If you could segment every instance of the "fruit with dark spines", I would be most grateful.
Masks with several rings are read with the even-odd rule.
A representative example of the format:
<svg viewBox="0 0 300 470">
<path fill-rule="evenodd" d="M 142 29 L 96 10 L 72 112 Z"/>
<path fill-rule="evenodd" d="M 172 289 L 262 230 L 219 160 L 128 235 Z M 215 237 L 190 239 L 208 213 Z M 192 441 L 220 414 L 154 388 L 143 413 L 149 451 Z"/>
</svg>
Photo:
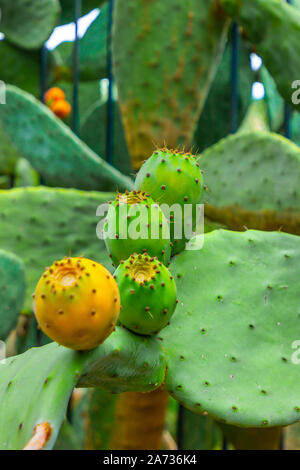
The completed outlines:
<svg viewBox="0 0 300 470">
<path fill-rule="evenodd" d="M 172 244 L 172 255 L 184 250 L 187 239 L 184 235 L 184 226 L 191 229 L 195 229 L 196 211 L 196 205 L 201 203 L 204 189 L 202 173 L 194 155 L 190 153 L 162 148 L 154 152 L 151 156 L 142 166 L 136 177 L 135 184 L 135 188 L 149 193 L 154 200 L 160 204 L 165 215 L 170 222 L 170 236 Z M 175 204 L 178 205 L 182 212 L 182 237 L 176 236 L 174 216 L 177 214 L 176 209 L 170 210 L 171 206 Z M 188 210 L 184 211 L 184 205 L 191 205 L 193 213 L 191 222 Z"/>
<path fill-rule="evenodd" d="M 168 269 L 156 258 L 151 257 L 146 253 L 144 254 L 134 254 L 117 268 L 115 274 L 115 278 L 118 284 L 121 298 L 122 309 L 120 313 L 119 319 L 122 325 L 136 333 L 144 335 L 151 335 L 156 333 L 168 325 L 176 307 L 176 284 Z"/>
<path fill-rule="evenodd" d="M 53 340 L 69 348 L 77 350 L 86 350 L 93 349 L 104 341 L 114 329 L 117 321 L 120 309 L 120 298 L 118 288 L 113 276 L 100 264 L 87 258 L 67 258 L 56 262 L 44 272 L 37 285 L 34 296 L 34 309 L 37 320 L 42 331 Z"/>
<path fill-rule="evenodd" d="M 142 253 L 146 252 L 153 257 L 155 256 L 165 264 L 168 264 L 170 259 L 170 232 L 168 222 L 158 204 L 145 191 L 132 191 L 117 195 L 116 199 L 110 204 L 104 228 L 105 244 L 113 263 L 116 268 L 121 261 L 126 260 L 133 252 Z"/>
</svg>

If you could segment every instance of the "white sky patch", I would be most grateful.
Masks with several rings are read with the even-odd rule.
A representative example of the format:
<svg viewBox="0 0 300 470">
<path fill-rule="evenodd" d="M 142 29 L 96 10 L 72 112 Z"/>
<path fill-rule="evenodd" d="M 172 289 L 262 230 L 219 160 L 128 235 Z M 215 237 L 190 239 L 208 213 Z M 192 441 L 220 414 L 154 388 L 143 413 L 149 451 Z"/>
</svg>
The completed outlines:
<svg viewBox="0 0 300 470">
<path fill-rule="evenodd" d="M 265 95 L 265 90 L 264 85 L 260 82 L 254 82 L 252 88 L 252 97 L 257 100 L 263 99 Z"/>
<path fill-rule="evenodd" d="M 4 39 L 4 34 L 0 32 L 0 41 Z"/>
<path fill-rule="evenodd" d="M 257 54 L 253 53 L 250 54 L 250 58 L 251 66 L 252 70 L 257 71 L 259 70 L 262 65 L 262 60 Z"/>
<path fill-rule="evenodd" d="M 56 27 L 49 38 L 46 44 L 47 49 L 51 50 L 57 47 L 61 43 L 65 41 L 75 41 L 75 22 L 64 25 Z M 98 9 L 94 9 L 86 15 L 82 17 L 78 20 L 78 34 L 80 38 L 83 37 L 86 31 L 90 25 L 96 18 L 99 14 L 100 10 Z"/>
</svg>

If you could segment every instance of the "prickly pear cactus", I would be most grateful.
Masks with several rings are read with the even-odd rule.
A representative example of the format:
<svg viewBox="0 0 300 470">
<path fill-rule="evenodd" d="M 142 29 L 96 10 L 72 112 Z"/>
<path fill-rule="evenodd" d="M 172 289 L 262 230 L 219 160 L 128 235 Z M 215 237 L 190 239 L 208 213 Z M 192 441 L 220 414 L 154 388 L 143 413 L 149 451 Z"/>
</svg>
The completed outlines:
<svg viewBox="0 0 300 470">
<path fill-rule="evenodd" d="M 80 80 L 85 81 L 98 80 L 107 76 L 107 58 L 106 54 L 107 50 L 107 36 L 108 14 L 108 5 L 105 4 L 96 18 L 88 28 L 84 35 L 79 41 L 79 64 Z M 73 41 L 69 41 L 61 44 L 56 49 L 59 53 L 64 47 L 66 53 L 62 64 L 56 68 L 56 73 L 59 75 L 68 71 L 72 80 L 73 48 Z M 64 71 L 59 68 L 63 67 Z"/>
<path fill-rule="evenodd" d="M 107 102 L 98 101 L 90 108 L 83 118 L 83 121 L 80 130 L 80 137 L 94 152 L 105 157 L 106 153 L 107 111 Z M 129 175 L 133 173 L 130 160 L 130 156 L 128 150 L 118 102 L 114 101 L 113 105 L 114 125 L 114 133 L 118 138 L 114 140 L 112 164 L 123 173 Z"/>
<path fill-rule="evenodd" d="M 263 230 L 275 230 L 280 229 L 291 233 L 300 234 L 300 196 L 299 189 L 300 167 L 300 148 L 289 140 L 279 135 L 266 132 L 250 132 L 237 134 L 226 138 L 204 152 L 198 161 L 203 169 L 207 186 L 205 214 L 212 220 L 220 222 L 235 230 L 243 230 L 247 227 Z"/>
<path fill-rule="evenodd" d="M 155 151 L 152 155 L 143 165 L 137 175 L 135 182 L 135 188 L 149 193 L 153 199 L 159 203 L 165 212 L 165 214 L 170 223 L 170 235 L 172 243 L 172 255 L 184 250 L 186 240 L 184 236 L 184 222 L 189 220 L 183 213 L 182 222 L 182 237 L 177 236 L 174 223 L 173 209 L 170 216 L 170 209 L 173 204 L 178 204 L 182 210 L 186 204 L 192 205 L 193 213 L 190 222 L 194 229 L 196 215 L 195 210 L 195 205 L 201 202 L 203 191 L 203 179 L 199 163 L 197 163 L 195 156 L 189 153 L 170 150 L 165 148 Z"/>
<path fill-rule="evenodd" d="M 111 333 L 115 327 L 120 309 L 120 299 L 118 287 L 112 275 L 100 264 L 85 258 L 68 258 L 57 261 L 45 270 L 37 285 L 34 295 L 34 310 L 39 325 L 45 334 L 58 343 L 75 350 L 87 350 L 92 349 L 102 343 Z"/>
<path fill-rule="evenodd" d="M 40 184 L 40 178 L 37 172 L 35 171 L 27 160 L 23 158 L 19 158 L 16 163 L 15 168 L 15 175 L 14 186 L 17 187 L 21 187 L 36 186 Z"/>
<path fill-rule="evenodd" d="M 232 50 L 231 43 L 228 42 L 211 87 L 202 112 L 198 121 L 194 136 L 194 143 L 193 148 L 198 154 L 207 148 L 226 136 L 231 132 L 230 114 L 231 98 L 231 70 Z M 240 37 L 239 48 L 239 60 L 238 69 L 239 73 L 238 106 L 238 122 L 240 125 L 246 114 L 251 101 L 251 96 L 252 84 L 254 81 L 254 73 L 251 69 L 250 64 L 250 55 L 251 49 L 248 43 Z"/>
<path fill-rule="evenodd" d="M 239 132 L 264 131 L 270 131 L 269 124 L 268 113 L 266 101 L 262 100 L 253 100 L 249 107 L 246 115 L 240 127 L 239 128 Z"/>
<path fill-rule="evenodd" d="M 276 82 L 280 93 L 289 105 L 299 109 L 299 105 L 292 101 L 292 95 L 294 91 L 292 88 L 292 82 L 298 78 L 300 65 L 299 63 L 300 51 L 300 10 L 281 0 L 235 0 L 221 0 L 221 4 L 229 15 L 239 22 L 244 29 L 248 38 L 255 46 L 257 53 L 262 57 L 267 68 Z M 286 67 L 281 67 L 283 62 Z"/>
<path fill-rule="evenodd" d="M 53 343 L 39 348 L 34 348 L 21 355 L 9 358 L 0 362 L 0 395 L 3 408 L 0 418 L 0 446 L 2 450 L 23 449 L 37 430 L 37 426 L 43 424 L 48 426 L 48 433 L 40 444 L 40 448 L 51 449 L 53 446 L 65 415 L 69 397 L 74 386 L 93 387 L 98 386 L 112 392 L 121 392 L 135 390 L 146 392 L 159 387 L 163 381 L 166 364 L 163 352 L 155 339 L 138 337 L 123 329 L 117 327 L 116 331 L 108 338 L 104 344 L 92 351 L 84 353 L 79 353 Z"/>
<path fill-rule="evenodd" d="M 117 267 L 121 261 L 125 261 L 132 253 L 142 253 L 147 252 L 150 256 L 155 256 L 165 264 L 168 264 L 170 259 L 170 235 L 168 222 L 160 208 L 147 193 L 133 190 L 132 192 L 127 192 L 123 194 L 118 194 L 115 200 L 110 205 L 104 226 L 105 244 L 114 266 Z"/>
<path fill-rule="evenodd" d="M 144 335 L 151 335 L 167 326 L 176 307 L 176 285 L 173 277 L 165 266 L 155 258 L 151 258 L 146 254 L 140 255 L 133 255 L 127 260 L 119 266 L 114 275 L 119 287 L 122 306 L 119 319 L 122 324 L 132 331 Z"/>
<path fill-rule="evenodd" d="M 1 18 L 1 30 L 9 41 L 18 46 L 25 49 L 39 49 L 48 38 L 58 20 L 60 9 L 60 5 L 58 0 L 40 0 L 37 8 L 36 2 L 32 0 L 17 0 L 13 3 L 9 0 L 0 0 Z"/>
<path fill-rule="evenodd" d="M 14 146 L 32 165 L 44 179 L 46 184 L 50 186 L 73 187 L 80 189 L 102 189 L 110 186 L 127 189 L 133 186 L 131 179 L 125 176 L 104 161 L 91 150 L 79 139 L 47 108 L 30 95 L 12 86 L 6 86 L 6 105 L 0 107 L 0 124 L 8 139 L 12 140 Z"/>
<path fill-rule="evenodd" d="M 133 167 L 139 168 L 144 158 L 152 153 L 155 145 L 163 146 L 165 142 L 170 146 L 176 147 L 180 145 L 190 146 L 195 126 L 213 79 L 226 39 L 228 20 L 216 1 L 210 0 L 203 2 L 188 0 L 184 2 L 179 0 L 155 1 L 144 3 L 139 0 L 130 0 L 126 2 L 119 0 L 115 2 L 113 33 L 113 54 L 115 74 L 118 88 L 120 105 Z M 133 54 L 144 59 L 133 62 L 130 58 Z"/>
<path fill-rule="evenodd" d="M 243 233 L 219 230 L 206 234 L 203 250 L 183 253 L 174 258 L 171 271 L 176 279 L 179 302 L 170 326 L 159 333 L 159 338 L 168 358 L 165 387 L 175 398 L 196 413 L 211 415 L 222 422 L 244 427 L 270 427 L 287 425 L 299 420 L 300 407 L 299 400 L 299 372 L 295 356 L 297 352 L 296 345 L 299 319 L 298 308 L 298 283 L 296 274 L 300 260 L 300 240 L 296 236 L 276 232 L 272 233 L 249 230 Z"/>
<path fill-rule="evenodd" d="M 267 67 L 262 66 L 259 72 L 261 80 L 264 86 L 265 94 L 265 101 L 267 105 L 268 114 L 270 129 L 274 132 L 279 131 L 284 121 L 284 102 L 283 98 L 279 95 L 276 84 L 274 80 L 266 68 Z"/>
<path fill-rule="evenodd" d="M 100 262 L 111 269 L 111 264 L 105 249 L 104 242 L 98 239 L 96 235 L 96 229 L 97 223 L 101 222 L 101 218 L 96 216 L 96 210 L 99 205 L 107 203 L 112 196 L 108 193 L 87 192 L 74 190 L 54 189 L 44 187 L 24 188 L 0 191 L 0 247 L 16 254 L 24 261 L 28 286 L 24 311 L 32 312 L 32 296 L 37 282 L 45 266 L 51 265 L 54 259 L 70 255 L 75 256 L 83 255 Z"/>
<path fill-rule="evenodd" d="M 25 283 L 25 272 L 23 264 L 19 258 L 10 253 L 0 250 L 0 296 L 1 300 L 0 311 L 0 340 L 5 340 L 10 331 L 16 326 L 18 317 L 24 303 L 26 286 Z"/>
<path fill-rule="evenodd" d="M 68 23 L 74 21 L 74 4 L 73 0 L 60 0 L 61 7 L 62 9 L 61 16 L 60 20 L 61 24 Z M 92 10 L 101 7 L 105 0 L 83 0 L 82 5 L 81 14 L 84 15 L 88 13 Z"/>
</svg>

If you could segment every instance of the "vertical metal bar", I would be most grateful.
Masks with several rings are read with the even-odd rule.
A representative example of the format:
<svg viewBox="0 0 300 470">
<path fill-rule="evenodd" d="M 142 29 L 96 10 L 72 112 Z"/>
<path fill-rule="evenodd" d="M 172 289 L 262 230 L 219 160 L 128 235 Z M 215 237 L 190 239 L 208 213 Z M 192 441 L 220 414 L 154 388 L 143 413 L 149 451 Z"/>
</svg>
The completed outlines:
<svg viewBox="0 0 300 470">
<path fill-rule="evenodd" d="M 107 55 L 108 86 L 107 116 L 106 142 L 106 159 L 108 163 L 113 164 L 113 156 L 114 122 L 114 112 L 113 89 L 113 83 L 112 60 L 112 28 L 113 14 L 114 0 L 109 0 L 108 23 L 107 27 L 108 29 Z"/>
<path fill-rule="evenodd" d="M 234 133 L 237 131 L 238 125 L 238 82 L 239 74 L 238 70 L 239 56 L 239 35 L 238 24 L 234 22 L 232 30 L 232 46 L 231 69 L 231 88 L 232 86 L 231 93 L 231 132 Z"/>
<path fill-rule="evenodd" d="M 40 54 L 40 101 L 44 102 L 44 95 L 47 89 L 47 75 L 48 55 L 48 51 L 45 44 L 44 44 L 41 49 Z"/>
<path fill-rule="evenodd" d="M 292 139 L 292 135 L 291 116 L 291 109 L 288 104 L 285 104 L 284 115 L 284 125 L 285 135 L 288 139 Z M 286 0 L 287 2 L 287 3 L 291 4 L 293 2 L 290 0 Z"/>
<path fill-rule="evenodd" d="M 79 134 L 79 83 L 80 79 L 79 72 L 79 61 L 80 61 L 79 57 L 80 41 L 78 35 L 78 20 L 81 15 L 81 0 L 74 0 L 74 13 L 75 33 L 75 37 L 73 53 L 73 104 L 72 125 L 72 129 L 74 133 Z"/>
<path fill-rule="evenodd" d="M 47 91 L 47 87 L 48 59 L 48 50 L 45 44 L 41 47 L 40 54 L 40 101 L 44 103 L 44 98 L 45 92 Z M 37 336 L 38 342 L 41 341 L 42 332 L 38 329 Z M 45 184 L 44 180 L 40 174 L 40 185 L 44 185 Z"/>
</svg>

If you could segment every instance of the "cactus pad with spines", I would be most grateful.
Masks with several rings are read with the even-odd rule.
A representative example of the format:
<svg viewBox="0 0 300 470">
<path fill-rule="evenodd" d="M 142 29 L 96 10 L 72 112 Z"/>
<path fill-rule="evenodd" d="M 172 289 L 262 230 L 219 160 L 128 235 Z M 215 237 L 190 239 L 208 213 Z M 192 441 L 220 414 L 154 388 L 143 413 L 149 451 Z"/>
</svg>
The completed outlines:
<svg viewBox="0 0 300 470">
<path fill-rule="evenodd" d="M 144 392 L 152 391 L 160 386 L 164 378 L 166 363 L 163 351 L 154 338 L 139 337 L 122 328 L 117 327 L 115 332 L 100 346 L 92 351 L 80 353 L 52 343 L 39 348 L 34 348 L 21 355 L 9 358 L 0 362 L 0 396 L 3 409 L 0 418 L 0 449 L 5 450 L 22 450 L 32 436 L 35 426 L 41 423 L 49 423 L 51 430 L 50 438 L 45 444 L 45 449 L 52 449 L 66 412 L 69 398 L 73 388 L 77 383 L 79 387 L 94 387 L 98 386 L 106 390 L 116 393 L 134 390 Z"/>
<path fill-rule="evenodd" d="M 32 312 L 32 296 L 37 282 L 45 266 L 51 265 L 54 259 L 70 255 L 75 256 L 83 255 L 87 257 L 92 258 L 111 269 L 111 264 L 105 249 L 104 242 L 98 239 L 96 235 L 96 226 L 101 220 L 96 214 L 96 209 L 100 205 L 108 202 L 112 195 L 108 193 L 87 192 L 68 189 L 51 189 L 44 187 L 24 188 L 0 191 L 0 245 L 3 249 L 13 252 L 23 260 L 26 268 L 27 288 L 26 302 L 24 308 L 25 312 Z"/>
<path fill-rule="evenodd" d="M 299 189 L 300 167 L 300 150 L 298 146 L 281 136 L 272 133 L 255 131 L 255 132 L 243 133 L 228 137 L 206 150 L 198 160 L 204 171 L 204 175 L 207 186 L 205 214 L 212 220 L 223 223 L 228 227 L 235 230 L 243 230 L 247 227 L 263 230 L 281 230 L 300 235 L 300 193 Z"/>
<path fill-rule="evenodd" d="M 0 309 L 0 340 L 5 340 L 12 329 L 16 326 L 18 317 L 23 305 L 26 287 L 25 282 L 25 272 L 23 264 L 19 258 L 10 253 L 0 250 L 0 296 L 1 300 Z"/>
<path fill-rule="evenodd" d="M 0 107 L 0 125 L 7 136 L 21 155 L 28 160 L 44 179 L 46 184 L 50 186 L 73 187 L 80 189 L 102 189 L 110 187 L 129 189 L 133 186 L 131 179 L 123 175 L 117 170 L 105 162 L 90 149 L 64 124 L 45 106 L 41 104 L 32 96 L 12 86 L 6 86 L 6 105 Z"/>
<path fill-rule="evenodd" d="M 157 256 L 164 264 L 168 264 L 170 259 L 170 234 L 168 222 L 158 204 L 154 202 L 150 195 L 145 192 L 132 190 L 123 194 L 118 194 L 115 200 L 110 205 L 104 227 L 105 241 L 106 247 L 115 267 L 117 267 L 121 260 L 126 260 L 133 253 L 142 253 L 146 252 L 152 256 Z"/>
<path fill-rule="evenodd" d="M 298 339 L 299 317 L 298 276 L 300 257 L 300 241 L 298 236 L 275 232 L 271 233 L 251 230 L 242 233 L 219 230 L 206 234 L 203 250 L 182 253 L 174 259 L 171 270 L 177 284 L 179 302 L 170 326 L 158 334 L 168 358 L 168 365 L 165 387 L 176 399 L 195 412 L 211 415 L 221 421 L 244 427 L 270 427 L 287 425 L 299 420 L 300 413 L 299 392 L 299 368 L 293 360 L 293 355 L 296 351 L 294 343 Z"/>
<path fill-rule="evenodd" d="M 119 287 L 122 307 L 119 319 L 122 324 L 132 331 L 144 335 L 151 335 L 165 327 L 169 322 L 173 314 L 176 307 L 176 285 L 173 277 L 165 266 L 156 258 L 152 258 L 146 254 L 135 254 L 119 266 L 114 275 Z"/>
<path fill-rule="evenodd" d="M 170 222 L 170 235 L 172 243 L 172 255 L 184 249 L 186 241 L 184 234 L 184 223 L 192 225 L 194 230 L 196 212 L 195 205 L 200 203 L 203 193 L 203 180 L 200 166 L 197 162 L 195 156 L 189 153 L 164 148 L 155 151 L 149 159 L 145 161 L 137 175 L 135 183 L 135 188 L 149 193 L 153 199 L 161 205 L 165 204 L 169 207 L 162 208 L 167 218 Z M 179 205 L 182 213 L 182 237 L 177 239 L 175 229 L 175 221 L 176 210 L 171 210 L 171 216 L 169 210 L 173 204 Z M 192 221 L 189 221 L 183 209 L 186 204 L 192 205 L 193 210 Z"/>
<path fill-rule="evenodd" d="M 10 0 L 0 0 L 1 20 L 1 30 L 9 41 L 18 46 L 25 49 L 39 49 L 48 38 L 56 24 L 60 13 L 60 5 L 59 0 L 40 0 L 37 7 L 36 1 L 30 0 L 17 0 L 12 3 Z"/>
<path fill-rule="evenodd" d="M 151 153 L 156 145 L 165 145 L 175 147 L 182 145 L 190 146 L 195 126 L 205 101 L 226 41 L 228 19 L 216 0 L 201 1 L 195 0 L 172 0 L 145 2 L 139 0 L 115 1 L 112 45 L 115 75 L 119 93 L 120 106 L 133 166 L 138 169 L 145 157 Z M 133 56 L 143 60 L 131 60 Z"/>
</svg>

